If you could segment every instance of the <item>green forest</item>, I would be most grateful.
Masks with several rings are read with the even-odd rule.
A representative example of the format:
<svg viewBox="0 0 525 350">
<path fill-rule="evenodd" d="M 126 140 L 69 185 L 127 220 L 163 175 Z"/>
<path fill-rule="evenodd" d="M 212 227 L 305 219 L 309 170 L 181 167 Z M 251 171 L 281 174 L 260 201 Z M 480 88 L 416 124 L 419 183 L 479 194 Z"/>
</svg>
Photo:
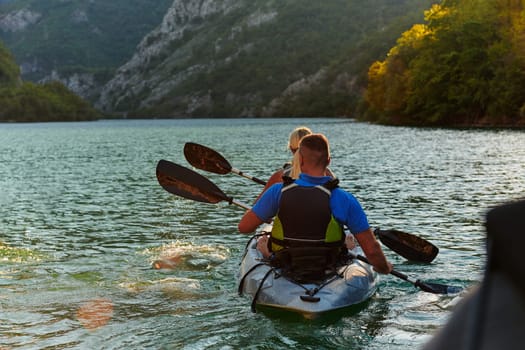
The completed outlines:
<svg viewBox="0 0 525 350">
<path fill-rule="evenodd" d="M 365 117 L 369 120 L 389 124 L 447 126 L 525 126 L 525 0 L 444 0 L 438 5 L 434 5 L 425 12 L 425 23 L 415 25 L 401 36 L 383 61 L 373 62 L 368 73 L 368 85 L 365 96 L 368 107 Z"/>
<path fill-rule="evenodd" d="M 14 60 L 10 52 L 0 42 L 0 122 L 23 122 L 46 121 L 64 121 L 93 120 L 99 118 L 100 114 L 92 108 L 90 104 L 71 92 L 62 84 L 58 82 L 53 82 L 45 84 L 37 84 L 30 82 L 23 82 L 20 77 L 19 67 Z"/>
</svg>

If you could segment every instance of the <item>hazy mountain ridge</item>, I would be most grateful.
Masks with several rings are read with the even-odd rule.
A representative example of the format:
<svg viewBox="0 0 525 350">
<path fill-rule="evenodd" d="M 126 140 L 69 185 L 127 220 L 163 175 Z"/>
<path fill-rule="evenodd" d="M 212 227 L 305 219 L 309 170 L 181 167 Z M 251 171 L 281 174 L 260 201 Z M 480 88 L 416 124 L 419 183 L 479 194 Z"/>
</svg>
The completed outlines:
<svg viewBox="0 0 525 350">
<path fill-rule="evenodd" d="M 275 116 L 284 111 L 283 106 L 295 95 L 310 91 L 310 86 L 328 78 L 328 66 L 342 57 L 351 47 L 363 42 L 372 33 L 380 32 L 396 21 L 405 22 L 407 29 L 412 23 L 403 16 L 407 13 L 421 13 L 424 8 L 423 2 L 407 1 L 370 1 L 364 4 L 359 1 L 328 0 L 322 3 L 306 6 L 300 1 L 277 2 L 273 1 L 215 1 L 189 0 L 174 2 L 160 26 L 144 38 L 133 58 L 118 70 L 116 76 L 103 88 L 97 107 L 108 112 L 129 112 L 139 115 L 170 116 Z M 360 90 L 350 87 L 355 78 L 343 71 L 335 76 L 332 88 L 345 85 L 344 93 L 356 94 Z M 325 110 L 326 115 L 334 115 L 335 110 Z M 341 85 L 341 79 L 350 80 Z M 331 91 L 325 91 L 323 95 L 330 95 Z M 367 67 L 362 65 L 361 70 L 366 71 Z M 327 96 L 317 96 L 321 100 Z"/>
</svg>

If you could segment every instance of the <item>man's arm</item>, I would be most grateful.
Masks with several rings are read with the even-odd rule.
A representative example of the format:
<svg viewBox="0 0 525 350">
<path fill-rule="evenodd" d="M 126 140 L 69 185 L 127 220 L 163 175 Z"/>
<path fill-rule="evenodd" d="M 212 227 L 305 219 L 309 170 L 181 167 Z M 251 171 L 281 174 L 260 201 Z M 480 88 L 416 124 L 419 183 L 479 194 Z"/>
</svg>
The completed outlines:
<svg viewBox="0 0 525 350">
<path fill-rule="evenodd" d="M 263 222 L 262 220 L 258 218 L 256 214 L 250 209 L 251 210 L 246 211 L 242 218 L 241 219 L 238 225 L 238 228 L 239 232 L 244 233 L 251 233 L 255 231 L 257 227 L 259 227 Z"/>
<path fill-rule="evenodd" d="M 389 274 L 392 270 L 392 264 L 388 262 L 383 252 L 379 243 L 376 239 L 371 229 L 370 228 L 365 231 L 358 233 L 354 235 L 361 247 L 366 256 L 376 271 L 383 274 Z"/>
</svg>

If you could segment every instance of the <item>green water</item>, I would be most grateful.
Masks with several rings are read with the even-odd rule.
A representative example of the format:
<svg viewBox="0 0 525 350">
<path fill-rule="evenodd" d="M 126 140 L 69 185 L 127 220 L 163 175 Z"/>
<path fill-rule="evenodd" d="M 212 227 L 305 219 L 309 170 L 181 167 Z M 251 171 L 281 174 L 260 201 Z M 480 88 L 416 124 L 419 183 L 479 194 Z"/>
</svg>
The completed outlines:
<svg viewBox="0 0 525 350">
<path fill-rule="evenodd" d="M 420 347 L 445 322 L 461 296 L 444 296 L 425 293 L 392 276 L 382 276 L 378 293 L 362 310 L 351 310 L 314 321 L 301 320 L 291 315 L 250 312 L 250 300 L 237 296 L 236 274 L 246 238 L 235 231 L 242 211 L 226 204 L 212 205 L 176 198 L 163 190 L 155 180 L 156 161 L 166 159 L 188 166 L 182 152 L 185 141 L 198 142 L 220 151 L 234 167 L 264 180 L 287 160 L 286 142 L 290 130 L 303 124 L 327 135 L 332 145 L 332 169 L 341 180 L 341 186 L 355 194 L 362 203 L 373 226 L 403 230 L 429 239 L 441 249 L 437 259 L 430 265 L 408 263 L 384 247 L 386 253 L 398 270 L 424 280 L 466 287 L 474 285 L 481 277 L 485 257 L 483 220 L 488 209 L 507 200 L 523 197 L 525 170 L 525 133 L 521 131 L 413 129 L 376 126 L 344 120 L 310 119 L 270 120 L 266 119 L 204 120 L 103 121 L 88 123 L 0 124 L 0 348 L 14 349 L 403 349 Z M 236 175 L 205 174 L 224 191 L 242 202 L 251 203 L 260 190 L 260 186 Z M 82 306 L 98 300 L 105 306 L 98 326 L 86 325 Z M 165 255 L 181 255 L 175 270 L 153 270 L 150 263 Z"/>
</svg>

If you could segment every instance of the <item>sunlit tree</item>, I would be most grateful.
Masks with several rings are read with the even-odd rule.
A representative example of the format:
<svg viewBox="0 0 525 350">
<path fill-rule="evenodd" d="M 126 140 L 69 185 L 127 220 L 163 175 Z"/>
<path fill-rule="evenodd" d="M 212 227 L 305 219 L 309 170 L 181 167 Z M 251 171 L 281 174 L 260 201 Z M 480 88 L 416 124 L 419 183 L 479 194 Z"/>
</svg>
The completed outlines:
<svg viewBox="0 0 525 350">
<path fill-rule="evenodd" d="M 370 67 L 367 95 L 367 100 L 371 108 L 387 116 L 395 116 L 396 120 L 414 124 L 435 124 L 439 125 L 462 124 L 472 125 L 480 123 L 491 124 L 524 122 L 523 115 L 525 108 L 525 1 L 507 0 L 445 0 L 439 5 L 435 5 L 425 12 L 426 24 L 414 26 L 402 35 L 383 62 L 376 62 Z"/>
</svg>

